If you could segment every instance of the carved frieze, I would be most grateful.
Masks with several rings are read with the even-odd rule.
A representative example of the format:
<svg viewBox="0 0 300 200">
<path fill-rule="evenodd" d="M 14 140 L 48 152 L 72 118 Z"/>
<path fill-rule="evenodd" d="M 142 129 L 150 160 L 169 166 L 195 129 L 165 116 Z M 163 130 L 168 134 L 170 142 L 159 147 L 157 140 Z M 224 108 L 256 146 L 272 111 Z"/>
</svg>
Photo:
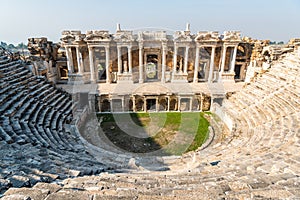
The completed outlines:
<svg viewBox="0 0 300 200">
<path fill-rule="evenodd" d="M 85 41 L 89 42 L 92 41 L 110 41 L 111 39 L 111 34 L 110 36 L 109 31 L 101 30 L 94 30 L 90 31 L 87 31 L 85 39 Z"/>
<path fill-rule="evenodd" d="M 120 30 L 119 32 L 118 30 L 114 36 L 114 41 L 119 42 L 130 42 L 134 41 L 133 35 L 132 31 L 122 31 Z"/>
<path fill-rule="evenodd" d="M 61 41 L 64 43 L 68 44 L 72 44 L 74 42 L 80 42 L 84 40 L 85 36 L 85 34 L 82 34 L 81 31 L 63 31 L 62 34 Z"/>
<path fill-rule="evenodd" d="M 192 34 L 191 36 L 190 31 L 176 31 L 174 35 L 174 41 L 179 42 L 192 42 L 193 38 L 192 40 Z"/>
<path fill-rule="evenodd" d="M 138 41 L 167 41 L 167 35 L 165 31 L 142 31 L 144 32 L 139 32 L 138 35 Z"/>
<path fill-rule="evenodd" d="M 225 31 L 223 35 L 223 40 L 230 41 L 241 41 L 241 32 L 239 31 Z"/>
<path fill-rule="evenodd" d="M 198 31 L 196 38 L 194 39 L 198 42 L 205 41 L 218 41 L 220 40 L 220 36 L 218 32 L 216 31 L 201 31 L 199 33 Z"/>
</svg>

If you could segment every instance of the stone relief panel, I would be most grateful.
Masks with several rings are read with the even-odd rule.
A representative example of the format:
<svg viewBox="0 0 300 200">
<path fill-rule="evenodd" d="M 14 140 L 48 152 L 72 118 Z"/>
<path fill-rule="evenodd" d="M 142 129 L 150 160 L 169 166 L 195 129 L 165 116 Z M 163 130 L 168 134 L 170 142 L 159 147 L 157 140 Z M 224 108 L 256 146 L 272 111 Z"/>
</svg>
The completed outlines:
<svg viewBox="0 0 300 200">
<path fill-rule="evenodd" d="M 241 32 L 239 31 L 225 31 L 223 35 L 223 40 L 236 41 L 240 41 L 241 39 Z"/>
<path fill-rule="evenodd" d="M 192 34 L 191 36 L 190 31 L 176 31 L 174 35 L 174 41 L 181 42 L 190 42 L 194 39 L 192 39 Z"/>
<path fill-rule="evenodd" d="M 196 37 L 195 40 L 199 42 L 204 41 L 216 41 L 220 40 L 220 36 L 218 32 L 216 31 L 201 31 L 199 32 L 198 32 Z"/>
<path fill-rule="evenodd" d="M 114 36 L 114 41 L 119 42 L 131 42 L 135 39 L 133 39 L 133 35 L 132 31 L 117 31 L 115 35 Z"/>
<path fill-rule="evenodd" d="M 94 30 L 90 31 L 87 31 L 85 39 L 85 41 L 110 41 L 112 37 L 110 33 L 108 32 L 110 31 L 98 30 Z"/>
</svg>

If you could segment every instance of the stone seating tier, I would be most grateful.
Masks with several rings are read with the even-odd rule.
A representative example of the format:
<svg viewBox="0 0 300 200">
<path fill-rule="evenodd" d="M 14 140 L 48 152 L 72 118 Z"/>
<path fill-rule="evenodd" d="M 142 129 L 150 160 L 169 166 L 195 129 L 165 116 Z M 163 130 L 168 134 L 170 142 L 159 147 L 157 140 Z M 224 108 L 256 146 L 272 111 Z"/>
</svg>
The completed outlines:
<svg viewBox="0 0 300 200">
<path fill-rule="evenodd" d="M 1 172 L 7 174 L 14 170 L 8 161 L 15 162 L 15 166 L 27 172 L 33 168 L 43 170 L 39 173 L 15 173 L 7 175 L 15 186 L 20 187 L 29 184 L 33 188 L 9 189 L 5 194 L 4 199 L 17 195 L 40 199 L 62 199 L 66 196 L 82 199 L 113 199 L 118 198 L 131 199 L 137 197 L 141 199 L 157 198 L 172 199 L 233 199 L 296 199 L 300 196 L 299 192 L 300 158 L 299 152 L 300 146 L 300 107 L 299 82 L 296 78 L 299 76 L 300 60 L 294 53 L 290 53 L 271 66 L 270 70 L 257 78 L 255 82 L 248 85 L 241 91 L 234 94 L 223 102 L 223 109 L 233 121 L 233 131 L 217 139 L 207 148 L 201 151 L 190 152 L 182 156 L 172 157 L 134 157 L 136 165 L 128 169 L 128 156 L 118 152 L 103 142 L 103 148 L 96 147 L 79 140 L 79 136 L 68 130 L 65 122 L 67 117 L 72 115 L 72 107 L 75 106 L 69 95 L 58 91 L 51 85 L 43 81 L 37 83 L 38 87 L 30 86 L 27 93 L 34 97 L 39 96 L 32 101 L 16 99 L 11 103 L 19 105 L 13 115 L 5 115 L 0 117 L 0 133 L 1 143 L 0 155 L 8 155 L 4 152 L 15 147 L 10 156 L 17 156 L 22 150 L 22 156 L 17 162 L 9 160 L 8 156 L 4 156 L 6 172 Z M 101 166 L 109 166 L 116 169 L 113 174 L 103 173 L 98 176 L 91 176 L 59 180 L 52 184 L 38 183 L 48 174 L 50 181 L 57 178 L 54 174 L 58 174 L 64 179 L 70 168 L 89 174 L 100 171 Z M 161 162 L 160 169 L 171 169 L 166 171 L 150 171 Z M 50 92 L 44 94 L 40 87 L 46 87 Z M 44 158 L 48 166 L 42 166 L 41 162 Z M 4 100 L 9 101 L 16 95 L 11 95 Z M 71 171 L 72 177 L 81 174 Z M 17 124 L 13 124 L 16 118 L 20 120 Z M 32 174 L 40 178 L 33 179 Z M 4 96 L 9 92 L 3 91 Z M 219 130 L 214 126 L 215 132 Z M 105 164 L 100 165 L 99 160 Z M 87 146 L 87 152 L 83 146 Z M 26 161 L 29 165 L 23 165 Z M 46 189 L 48 193 L 42 193 Z M 289 71 L 294 70 L 295 74 Z M 0 107 L 6 104 L 5 101 Z"/>
<path fill-rule="evenodd" d="M 13 60 L 5 56 L 1 56 L 0 65 L 0 73 L 2 74 L 0 82 L 0 98 L 1 96 L 0 109 L 1 116 L 0 121 L 0 136 L 1 150 L 6 146 L 3 142 L 13 147 L 15 151 L 31 146 L 26 152 L 37 150 L 40 151 L 51 152 L 55 157 L 44 154 L 40 155 L 41 160 L 35 162 L 53 163 L 46 167 L 41 166 L 36 169 L 51 172 L 65 177 L 71 169 L 78 170 L 82 174 L 102 171 L 105 166 L 104 164 L 94 159 L 90 155 L 86 153 L 82 143 L 69 130 L 65 129 L 66 117 L 72 117 L 72 101 L 71 96 L 62 90 L 58 90 L 44 79 L 33 76 L 32 73 L 23 66 L 22 62 Z M 41 175 L 33 172 L 28 169 L 27 174 L 22 177 L 31 176 L 40 177 L 38 181 L 42 181 Z M 6 181 L 13 177 L 20 170 L 14 170 L 11 168 L 12 171 L 7 176 Z M 0 172 L 0 194 L 5 187 L 2 184 L 2 170 Z M 1 169 L 9 170 L 10 168 L 4 166 L 7 161 L 1 162 Z M 1 154 L 1 160 L 6 153 Z M 17 186 L 16 181 L 11 186 Z M 17 159 L 17 157 L 12 156 L 11 159 Z M 63 166 L 63 162 L 70 163 Z M 10 147 L 6 149 L 9 152 Z M 87 168 L 83 167 L 85 164 Z"/>
</svg>

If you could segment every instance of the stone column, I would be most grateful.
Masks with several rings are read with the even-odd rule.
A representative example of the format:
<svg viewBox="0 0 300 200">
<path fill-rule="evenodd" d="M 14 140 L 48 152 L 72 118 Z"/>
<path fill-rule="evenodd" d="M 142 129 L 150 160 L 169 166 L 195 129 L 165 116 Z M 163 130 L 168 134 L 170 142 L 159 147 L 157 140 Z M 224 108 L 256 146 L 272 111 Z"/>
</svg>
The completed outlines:
<svg viewBox="0 0 300 200">
<path fill-rule="evenodd" d="M 133 112 L 136 112 L 136 105 L 135 96 L 132 97 L 133 108 Z"/>
<path fill-rule="evenodd" d="M 212 46 L 212 50 L 211 54 L 210 65 L 209 73 L 208 82 L 212 82 L 213 78 L 214 64 L 215 50 L 216 47 L 214 46 Z"/>
<path fill-rule="evenodd" d="M 228 46 L 224 45 L 222 53 L 222 57 L 220 70 L 218 80 L 218 82 L 221 82 L 222 80 L 222 74 L 223 76 L 226 61 L 226 57 L 227 47 Z"/>
<path fill-rule="evenodd" d="M 147 100 L 144 96 L 144 112 L 148 111 L 147 110 Z"/>
<path fill-rule="evenodd" d="M 201 92 L 200 103 L 200 109 L 201 113 L 203 110 L 203 104 L 204 98 Z"/>
<path fill-rule="evenodd" d="M 131 46 L 128 46 L 128 60 L 129 72 L 131 75 L 132 71 L 132 59 Z"/>
<path fill-rule="evenodd" d="M 101 96 L 99 96 L 97 97 L 98 101 L 98 107 L 100 113 L 101 111 Z"/>
<path fill-rule="evenodd" d="M 168 98 L 167 109 L 168 113 L 170 109 L 170 97 L 166 97 Z"/>
<path fill-rule="evenodd" d="M 78 64 L 78 70 L 79 74 L 83 74 L 82 58 L 82 55 L 79 49 L 79 47 L 76 47 L 77 60 Z"/>
<path fill-rule="evenodd" d="M 189 111 L 192 111 L 192 107 L 193 97 L 191 97 L 190 100 Z"/>
<path fill-rule="evenodd" d="M 174 47 L 174 51 L 173 62 L 173 69 L 172 78 L 174 81 L 174 76 L 176 72 L 177 62 L 177 47 L 175 43 Z"/>
<path fill-rule="evenodd" d="M 143 81 L 143 44 L 140 43 L 139 46 L 139 83 L 143 83 L 144 79 Z"/>
<path fill-rule="evenodd" d="M 227 46 L 224 46 L 222 57 L 221 66 L 221 70 L 220 73 L 221 71 L 221 75 L 224 71 L 226 59 L 226 54 Z"/>
<path fill-rule="evenodd" d="M 111 79 L 110 74 L 109 64 L 110 56 L 110 50 L 109 46 L 105 46 L 106 58 L 106 83 L 110 83 L 110 77 Z"/>
<path fill-rule="evenodd" d="M 68 73 L 73 73 L 73 65 L 74 67 L 73 62 L 71 47 L 66 47 L 66 53 L 67 61 Z"/>
<path fill-rule="evenodd" d="M 181 111 L 181 97 L 178 97 L 178 103 L 177 110 L 180 111 Z"/>
<path fill-rule="evenodd" d="M 237 48 L 238 47 L 237 44 L 234 48 L 233 54 L 231 62 L 230 71 L 230 73 L 234 73 L 235 64 L 236 60 Z"/>
<path fill-rule="evenodd" d="M 155 109 L 156 107 L 156 112 L 160 111 L 159 110 L 159 104 L 158 97 L 156 97 L 156 105 Z"/>
<path fill-rule="evenodd" d="M 94 60 L 94 53 L 93 49 L 95 48 L 92 47 L 87 48 L 89 49 L 89 54 L 90 70 L 90 80 L 93 84 L 95 81 L 95 75 Z"/>
<path fill-rule="evenodd" d="M 118 64 L 118 74 L 121 74 L 122 66 L 121 51 L 121 46 L 117 46 L 117 50 Z"/>
<path fill-rule="evenodd" d="M 167 48 L 164 44 L 162 47 L 162 69 L 161 82 L 164 83 L 165 83 L 165 78 L 166 64 L 166 49 L 167 51 L 166 47 Z"/>
<path fill-rule="evenodd" d="M 124 112 L 125 108 L 125 98 L 124 100 L 125 97 L 123 95 L 121 102 L 122 106 L 121 104 L 122 108 L 122 112 Z"/>
<path fill-rule="evenodd" d="M 110 112 L 113 112 L 113 99 L 112 98 L 108 100 L 109 102 L 110 108 Z"/>
<path fill-rule="evenodd" d="M 189 46 L 187 46 L 185 52 L 184 67 L 184 74 L 187 74 L 188 60 Z"/>
<path fill-rule="evenodd" d="M 193 82 L 196 83 L 198 82 L 198 77 L 199 63 L 199 51 L 201 47 L 198 47 L 197 45 L 196 50 L 196 55 L 194 69 L 194 75 Z"/>
</svg>

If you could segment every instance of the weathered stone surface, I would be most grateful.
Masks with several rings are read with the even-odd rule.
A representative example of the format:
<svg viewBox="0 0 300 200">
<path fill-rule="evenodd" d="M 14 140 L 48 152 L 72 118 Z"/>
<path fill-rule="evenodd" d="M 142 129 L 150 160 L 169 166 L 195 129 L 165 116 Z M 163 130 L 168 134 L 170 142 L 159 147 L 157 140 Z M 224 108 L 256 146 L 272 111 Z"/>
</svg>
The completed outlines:
<svg viewBox="0 0 300 200">
<path fill-rule="evenodd" d="M 56 193 L 54 193 L 49 195 L 45 200 L 81 200 L 85 199 L 88 200 L 92 199 L 92 195 L 87 192 L 83 191 L 60 191 Z"/>
<path fill-rule="evenodd" d="M 48 190 L 49 192 L 49 194 L 58 192 L 62 187 L 60 185 L 53 183 L 49 184 L 43 183 L 38 183 L 32 188 L 36 188 L 42 190 Z"/>
<path fill-rule="evenodd" d="M 46 198 L 49 193 L 49 191 L 48 189 L 44 189 L 26 188 L 11 188 L 3 194 L 6 196 L 12 196 L 17 193 L 19 195 L 21 195 L 30 198 L 32 200 L 42 200 Z"/>
<path fill-rule="evenodd" d="M 77 177 L 82 173 L 80 171 L 76 170 L 69 170 L 69 173 L 68 174 L 72 177 Z"/>
<path fill-rule="evenodd" d="M 120 199 L 222 199 L 299 199 L 299 151 L 300 97 L 298 93 L 299 89 L 300 50 L 288 53 L 281 57 L 275 62 L 271 60 L 272 67 L 258 76 L 254 81 L 237 92 L 227 96 L 223 102 L 221 109 L 227 114 L 222 115 L 232 126 L 231 132 L 223 135 L 220 131 L 214 143 L 202 151 L 197 151 L 183 156 L 160 158 L 142 155 L 125 155 L 114 149 L 101 138 L 96 141 L 102 144 L 99 148 L 86 143 L 80 136 L 72 125 L 63 124 L 68 119 L 72 119 L 71 100 L 70 96 L 61 91 L 57 90 L 42 79 L 33 77 L 17 62 L 10 60 L 13 56 L 5 52 L 0 47 L 0 83 L 1 97 L 0 112 L 1 138 L 8 138 L 3 134 L 9 134 L 13 142 L 0 141 L 0 198 L 5 199 Z M 97 176 L 90 176 L 71 178 L 67 177 L 94 173 L 99 169 L 107 170 L 107 166 L 118 170 L 102 173 Z M 220 39 L 217 33 L 201 33 L 199 39 L 205 41 Z M 178 40 L 188 39 L 189 33 L 177 33 Z M 73 39 L 82 42 L 84 35 L 77 33 L 67 33 L 78 35 Z M 258 54 L 264 55 L 262 44 L 257 44 Z M 239 37 L 238 33 L 228 33 L 227 38 Z M 27 188 L 40 181 L 56 183 L 38 183 L 31 188 Z M 21 128 L 27 130 L 21 133 L 19 126 L 12 123 L 19 123 Z M 212 128 L 221 130 L 223 124 Z M 21 137 L 27 143 L 17 142 Z M 166 167 L 164 172 L 159 170 L 161 166 Z M 278 49 L 273 49 L 274 56 Z M 214 101 L 215 109 L 219 109 Z M 151 34 L 143 36 L 150 38 Z M 290 45 L 297 45 L 296 41 Z M 8 188 L 13 186 L 22 188 Z M 267 62 L 265 57 L 263 62 Z"/>
<path fill-rule="evenodd" d="M 27 177 L 16 175 L 15 175 L 10 178 L 9 179 L 9 180 L 11 183 L 13 187 L 29 187 L 31 186 L 30 179 Z"/>
<path fill-rule="evenodd" d="M 5 179 L 2 179 L 1 177 L 0 182 L 0 192 L 1 192 L 7 189 L 12 186 L 11 182 L 9 180 Z"/>
<path fill-rule="evenodd" d="M 13 195 L 5 196 L 1 199 L 3 200 L 32 200 L 29 196 L 18 194 L 11 194 Z"/>
</svg>

